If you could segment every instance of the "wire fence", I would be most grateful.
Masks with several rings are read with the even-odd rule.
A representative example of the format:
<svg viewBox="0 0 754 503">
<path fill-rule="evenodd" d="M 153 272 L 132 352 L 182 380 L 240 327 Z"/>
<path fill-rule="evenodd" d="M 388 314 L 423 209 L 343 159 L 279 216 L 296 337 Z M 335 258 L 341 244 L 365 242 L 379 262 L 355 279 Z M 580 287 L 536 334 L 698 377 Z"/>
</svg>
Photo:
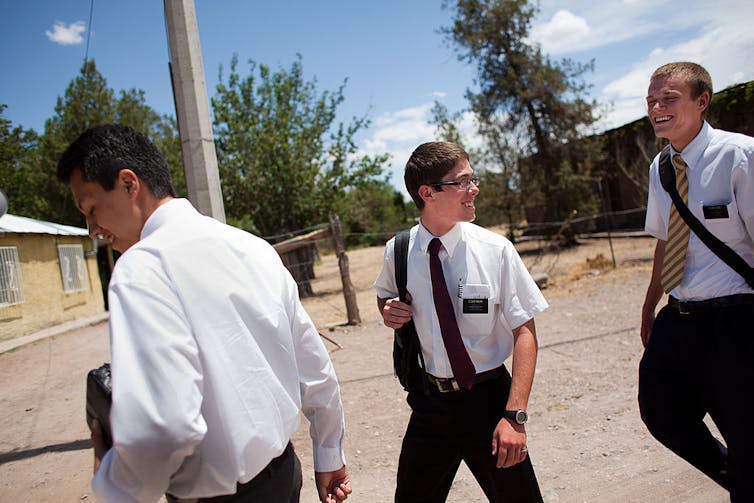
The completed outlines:
<svg viewBox="0 0 754 503">
<path fill-rule="evenodd" d="M 342 232 L 338 216 L 331 216 L 329 224 L 320 224 L 297 230 L 264 237 L 278 252 L 282 261 L 298 285 L 299 295 L 303 298 L 317 295 L 311 283 L 316 279 L 315 265 L 320 261 L 320 249 L 333 250 L 337 256 L 340 273 L 340 282 L 330 277 L 319 283 L 331 295 L 334 289 L 344 294 L 345 309 L 333 306 L 334 310 L 347 316 L 347 321 L 341 324 L 353 325 L 361 322 L 354 289 L 351 281 L 345 243 L 349 237 L 375 238 L 384 243 L 401 230 L 377 232 Z M 544 222 L 511 226 L 493 226 L 494 230 L 506 235 L 514 242 L 524 243 L 539 240 L 535 245 L 540 256 L 547 250 L 559 249 L 570 239 L 586 237 L 602 237 L 605 233 L 610 240 L 610 248 L 614 267 L 615 258 L 611 233 L 621 233 L 625 235 L 637 235 L 624 232 L 642 229 L 646 209 L 642 207 L 619 211 L 597 213 L 579 217 L 575 215 L 562 221 Z"/>
<path fill-rule="evenodd" d="M 595 213 L 591 215 L 571 218 L 566 220 L 519 224 L 511 226 L 503 224 L 492 227 L 501 228 L 509 232 L 513 230 L 513 235 L 518 239 L 530 237 L 536 239 L 545 239 L 548 235 L 552 235 L 563 226 L 570 226 L 574 228 L 576 234 L 582 234 L 604 232 L 612 230 L 619 231 L 634 231 L 643 229 L 646 206 L 631 209 L 616 211 Z M 344 232 L 343 237 L 347 240 L 351 237 L 383 237 L 385 242 L 403 229 L 397 229 L 389 231 L 361 232 Z M 274 239 L 289 238 L 297 236 L 313 230 L 326 228 L 327 224 L 322 224 L 283 234 L 263 237 L 274 244 Z"/>
<path fill-rule="evenodd" d="M 543 246 L 558 246 L 557 240 L 565 234 L 579 238 L 606 232 L 609 236 L 611 232 L 643 230 L 645 206 L 621 211 L 602 212 L 584 216 L 576 216 L 564 220 L 507 226 L 495 226 L 500 232 L 506 234 L 513 242 L 522 242 L 539 240 L 543 242 Z M 284 264 L 292 274 L 299 288 L 299 292 L 302 297 L 316 295 L 311 282 L 316 279 L 315 266 L 320 259 L 321 250 L 337 249 L 330 223 L 324 223 L 293 231 L 262 237 L 277 248 Z M 359 237 L 381 238 L 380 241 L 385 242 L 403 229 L 397 229 L 393 231 L 369 232 L 341 232 L 339 238 L 341 242 L 349 242 L 348 238 Z M 350 282 L 349 277 L 343 277 L 343 282 Z"/>
<path fill-rule="evenodd" d="M 579 234 L 595 232 L 604 232 L 614 230 L 632 230 L 643 229 L 646 207 L 641 207 L 626 210 L 596 213 L 591 215 L 571 218 L 559 221 L 541 222 L 530 224 L 515 226 L 513 230 L 523 236 L 549 235 L 564 226 L 572 228 L 574 234 Z"/>
</svg>

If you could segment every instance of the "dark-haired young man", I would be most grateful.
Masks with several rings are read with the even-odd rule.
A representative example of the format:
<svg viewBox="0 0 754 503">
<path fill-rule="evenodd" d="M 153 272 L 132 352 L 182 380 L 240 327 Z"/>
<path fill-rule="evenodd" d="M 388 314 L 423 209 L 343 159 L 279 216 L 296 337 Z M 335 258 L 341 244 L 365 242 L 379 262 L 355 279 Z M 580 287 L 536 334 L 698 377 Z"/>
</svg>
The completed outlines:
<svg viewBox="0 0 754 503">
<path fill-rule="evenodd" d="M 658 155 L 651 165 L 645 230 L 657 238 L 652 275 L 642 312 L 641 339 L 646 348 L 640 365 L 639 402 L 642 417 L 650 432 L 661 442 L 729 491 L 732 501 L 754 502 L 754 316 L 754 291 L 744 278 L 717 256 L 683 221 L 660 181 Z M 696 63 L 680 62 L 664 65 L 655 71 L 650 80 L 647 98 L 648 115 L 657 136 L 669 139 L 678 192 L 693 215 L 714 235 L 750 265 L 754 265 L 754 138 L 712 128 L 704 119 L 712 97 L 712 81 L 707 71 Z M 707 413 L 714 420 L 727 444 L 727 448 L 712 435 L 703 420 Z M 655 309 L 664 292 L 670 295 L 668 304 L 655 316 Z"/>
<path fill-rule="evenodd" d="M 397 329 L 413 318 L 420 343 L 426 386 L 409 389 L 408 402 L 413 411 L 403 442 L 397 475 L 396 502 L 445 502 L 460 462 L 464 460 L 491 502 L 534 502 L 543 501 L 528 453 L 525 428 L 527 406 L 536 365 L 537 347 L 534 317 L 548 305 L 508 239 L 470 223 L 475 217 L 474 201 L 479 191 L 479 179 L 475 176 L 465 151 L 454 143 L 432 142 L 419 145 L 407 163 L 404 176 L 407 189 L 421 212 L 421 223 L 410 230 L 407 287 L 411 304 L 400 302 L 395 277 L 394 238 L 387 243 L 383 267 L 375 283 L 380 311 L 386 326 Z M 512 377 L 503 362 L 512 354 Z"/>
<path fill-rule="evenodd" d="M 302 468 L 290 442 L 302 410 L 311 422 L 316 484 L 321 502 L 333 503 L 346 499 L 351 490 L 343 453 L 344 422 L 338 384 L 331 362 L 315 328 L 299 301 L 297 287 L 272 247 L 259 238 L 199 214 L 186 199 L 176 199 L 165 160 L 146 137 L 132 129 L 114 124 L 89 129 L 68 147 L 58 165 L 58 177 L 70 185 L 75 204 L 85 216 L 90 234 L 105 236 L 122 255 L 116 265 L 109 288 L 113 399 L 110 419 L 114 446 L 106 452 L 98 426 L 94 426 L 95 470 L 92 486 L 100 501 L 156 502 L 164 493 L 171 502 L 299 501 Z"/>
</svg>

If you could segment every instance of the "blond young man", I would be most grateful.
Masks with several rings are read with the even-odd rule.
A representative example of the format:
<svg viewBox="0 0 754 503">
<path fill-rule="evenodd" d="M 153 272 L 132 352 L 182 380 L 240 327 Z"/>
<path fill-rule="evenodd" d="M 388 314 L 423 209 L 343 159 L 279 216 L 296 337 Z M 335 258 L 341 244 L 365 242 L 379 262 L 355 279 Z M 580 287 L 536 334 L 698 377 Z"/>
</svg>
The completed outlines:
<svg viewBox="0 0 754 503">
<path fill-rule="evenodd" d="M 732 501 L 754 502 L 754 331 L 754 289 L 683 224 L 673 225 L 675 210 L 669 194 L 660 184 L 659 154 L 650 167 L 646 230 L 657 238 L 652 275 L 642 311 L 641 340 L 646 348 L 640 365 L 639 402 L 642 417 L 650 432 L 662 443 L 729 491 Z M 708 72 L 697 63 L 679 62 L 661 66 L 651 77 L 647 97 L 648 116 L 658 137 L 668 139 L 678 181 L 686 177 L 688 208 L 706 228 L 750 265 L 754 264 L 754 138 L 715 129 L 704 120 L 712 95 L 712 83 Z M 723 444 L 712 435 L 702 420 L 707 413 L 715 421 L 727 445 Z M 655 309 L 664 292 L 669 293 L 669 302 L 655 316 Z"/>
</svg>

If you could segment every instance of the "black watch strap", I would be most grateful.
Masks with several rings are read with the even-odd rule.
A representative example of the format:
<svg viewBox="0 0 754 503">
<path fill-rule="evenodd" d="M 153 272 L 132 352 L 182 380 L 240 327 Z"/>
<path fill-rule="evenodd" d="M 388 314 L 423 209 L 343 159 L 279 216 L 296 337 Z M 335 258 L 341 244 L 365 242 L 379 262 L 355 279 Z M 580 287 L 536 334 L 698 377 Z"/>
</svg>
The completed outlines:
<svg viewBox="0 0 754 503">
<path fill-rule="evenodd" d="M 504 417 L 513 421 L 519 424 L 526 424 L 528 420 L 528 415 L 526 411 L 522 409 L 517 409 L 515 410 L 505 410 L 503 414 Z"/>
</svg>

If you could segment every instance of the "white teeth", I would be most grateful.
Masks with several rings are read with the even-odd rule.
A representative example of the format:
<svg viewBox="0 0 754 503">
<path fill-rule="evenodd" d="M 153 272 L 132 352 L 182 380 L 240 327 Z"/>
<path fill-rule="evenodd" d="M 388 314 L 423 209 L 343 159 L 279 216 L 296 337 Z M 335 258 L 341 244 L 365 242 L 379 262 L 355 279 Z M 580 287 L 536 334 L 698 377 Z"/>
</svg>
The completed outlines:
<svg viewBox="0 0 754 503">
<path fill-rule="evenodd" d="M 655 123 L 658 123 L 667 121 L 671 119 L 671 117 L 669 116 L 663 116 L 661 117 L 656 117 L 655 119 Z"/>
</svg>

